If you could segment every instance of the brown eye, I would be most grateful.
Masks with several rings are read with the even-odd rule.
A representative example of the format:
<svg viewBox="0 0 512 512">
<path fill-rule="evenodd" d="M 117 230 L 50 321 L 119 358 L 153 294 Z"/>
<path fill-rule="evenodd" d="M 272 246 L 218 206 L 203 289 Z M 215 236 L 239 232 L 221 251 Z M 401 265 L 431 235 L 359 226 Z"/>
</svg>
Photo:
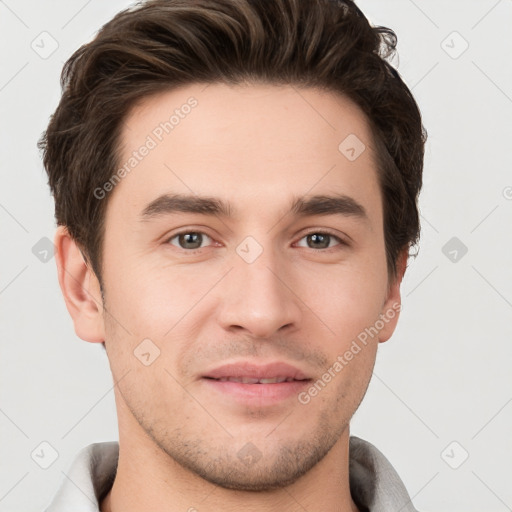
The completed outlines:
<svg viewBox="0 0 512 512">
<path fill-rule="evenodd" d="M 209 236 L 199 232 L 183 232 L 175 235 L 168 240 L 169 243 L 182 249 L 193 250 L 201 248 L 201 246 L 205 238 L 210 240 Z M 177 239 L 177 244 L 172 242 Z"/>
<path fill-rule="evenodd" d="M 333 241 L 337 241 L 338 245 L 342 245 L 343 241 L 338 237 L 332 234 L 323 232 L 312 232 L 303 237 L 301 240 L 306 240 L 306 247 L 313 249 L 326 249 L 332 247 L 331 242 Z M 304 246 L 299 244 L 299 246 L 305 247 Z"/>
</svg>

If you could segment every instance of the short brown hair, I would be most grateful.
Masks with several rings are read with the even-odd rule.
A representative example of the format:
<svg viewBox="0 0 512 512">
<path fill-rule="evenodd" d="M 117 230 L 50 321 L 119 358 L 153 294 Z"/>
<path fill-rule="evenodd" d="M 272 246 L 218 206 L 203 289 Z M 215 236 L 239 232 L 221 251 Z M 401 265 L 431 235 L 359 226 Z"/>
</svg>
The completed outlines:
<svg viewBox="0 0 512 512">
<path fill-rule="evenodd" d="M 46 131 L 39 142 L 55 203 L 56 222 L 65 225 L 88 259 L 101 282 L 101 251 L 107 200 L 98 199 L 93 192 L 111 178 L 119 165 L 119 147 L 122 124 L 132 107 L 144 97 L 192 83 L 235 83 L 254 82 L 319 88 L 343 95 L 357 104 L 367 116 L 377 151 L 377 163 L 382 194 L 386 253 L 389 276 L 395 277 L 398 256 L 402 249 L 409 248 L 418 241 L 420 228 L 417 200 L 421 185 L 426 134 L 418 107 L 410 91 L 387 59 L 396 52 L 396 34 L 386 27 L 372 26 L 352 0 L 150 0 L 121 12 L 101 28 L 93 41 L 80 47 L 66 62 L 61 77 L 62 97 Z"/>
</svg>

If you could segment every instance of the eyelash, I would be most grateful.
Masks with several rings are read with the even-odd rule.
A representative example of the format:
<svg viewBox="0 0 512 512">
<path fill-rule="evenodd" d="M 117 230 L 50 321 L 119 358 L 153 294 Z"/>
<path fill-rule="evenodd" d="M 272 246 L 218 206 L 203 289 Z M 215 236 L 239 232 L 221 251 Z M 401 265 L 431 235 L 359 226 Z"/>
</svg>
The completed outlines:
<svg viewBox="0 0 512 512">
<path fill-rule="evenodd" d="M 349 244 L 344 240 L 337 235 L 330 231 L 325 229 L 323 230 L 313 230 L 304 234 L 299 240 L 299 241 L 305 238 L 310 235 L 315 234 L 327 235 L 335 239 L 339 242 L 338 246 L 321 249 L 311 249 L 312 251 L 325 252 L 330 252 L 337 247 L 342 246 L 348 246 Z M 197 230 L 197 231 L 191 229 L 182 231 L 176 233 L 167 239 L 167 244 L 172 245 L 177 249 L 192 255 L 202 251 L 206 247 L 195 249 L 185 249 L 174 245 L 169 242 L 174 239 L 181 235 L 188 234 L 199 234 L 204 235 L 212 240 L 214 239 L 207 234 L 201 231 Z"/>
</svg>

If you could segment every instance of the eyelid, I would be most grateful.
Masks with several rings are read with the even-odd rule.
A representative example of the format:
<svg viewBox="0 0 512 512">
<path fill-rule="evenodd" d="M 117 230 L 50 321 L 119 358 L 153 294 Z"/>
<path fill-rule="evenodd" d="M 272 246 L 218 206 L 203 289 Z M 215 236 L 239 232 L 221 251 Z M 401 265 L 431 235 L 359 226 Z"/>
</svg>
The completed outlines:
<svg viewBox="0 0 512 512">
<path fill-rule="evenodd" d="M 196 249 L 185 249 L 175 245 L 170 241 L 179 236 L 184 234 L 188 234 L 192 233 L 199 234 L 208 238 L 213 242 L 215 241 L 213 237 L 204 231 L 201 231 L 200 229 L 189 228 L 173 233 L 170 235 L 165 237 L 165 243 L 171 245 L 177 249 L 189 253 L 193 253 L 197 251 L 200 251 L 214 244 L 211 244 L 205 247 L 201 247 Z"/>
<path fill-rule="evenodd" d="M 165 242 L 179 250 L 189 254 L 193 254 L 213 245 L 213 244 L 195 249 L 184 249 L 173 244 L 171 244 L 171 240 L 179 236 L 180 235 L 192 233 L 200 234 L 207 237 L 213 242 L 215 242 L 214 237 L 205 232 L 200 229 L 190 228 L 186 228 L 165 237 Z M 300 237 L 294 243 L 294 245 L 310 234 L 322 234 L 330 236 L 334 238 L 339 242 L 337 246 L 348 246 L 349 242 L 345 238 L 349 238 L 347 235 L 343 236 L 328 228 L 311 228 L 306 232 L 302 233 Z M 311 249 L 320 252 L 326 252 L 336 247 L 336 246 L 323 249 Z"/>
<path fill-rule="evenodd" d="M 334 238 L 338 241 L 340 245 L 348 246 L 349 244 L 346 238 L 350 238 L 348 236 L 344 237 L 336 232 L 328 228 L 313 228 L 302 234 L 296 243 L 301 240 L 305 237 L 311 234 L 321 234 L 328 235 Z M 334 248 L 335 247 L 330 247 L 326 249 L 312 249 L 318 251 L 322 251 L 324 252 Z"/>
</svg>

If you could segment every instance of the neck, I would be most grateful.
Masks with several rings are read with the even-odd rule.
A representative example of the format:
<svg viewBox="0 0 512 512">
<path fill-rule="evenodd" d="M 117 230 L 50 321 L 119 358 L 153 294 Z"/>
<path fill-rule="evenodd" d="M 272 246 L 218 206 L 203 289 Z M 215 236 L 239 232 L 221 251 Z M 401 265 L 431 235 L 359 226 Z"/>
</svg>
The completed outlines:
<svg viewBox="0 0 512 512">
<path fill-rule="evenodd" d="M 184 468 L 162 451 L 131 416 L 131 422 L 120 421 L 118 466 L 114 483 L 111 490 L 100 504 L 101 512 L 136 512 L 149 509 L 153 512 L 200 512 L 205 509 L 211 512 L 226 512 L 242 510 L 249 512 L 265 512 L 276 511 L 283 512 L 300 511 L 317 512 L 328 510 L 336 510 L 342 512 L 359 512 L 351 497 L 349 483 L 349 428 L 347 427 L 338 441 L 324 458 L 307 473 L 292 484 L 280 489 L 256 492 L 229 490 L 213 484 Z"/>
</svg>

